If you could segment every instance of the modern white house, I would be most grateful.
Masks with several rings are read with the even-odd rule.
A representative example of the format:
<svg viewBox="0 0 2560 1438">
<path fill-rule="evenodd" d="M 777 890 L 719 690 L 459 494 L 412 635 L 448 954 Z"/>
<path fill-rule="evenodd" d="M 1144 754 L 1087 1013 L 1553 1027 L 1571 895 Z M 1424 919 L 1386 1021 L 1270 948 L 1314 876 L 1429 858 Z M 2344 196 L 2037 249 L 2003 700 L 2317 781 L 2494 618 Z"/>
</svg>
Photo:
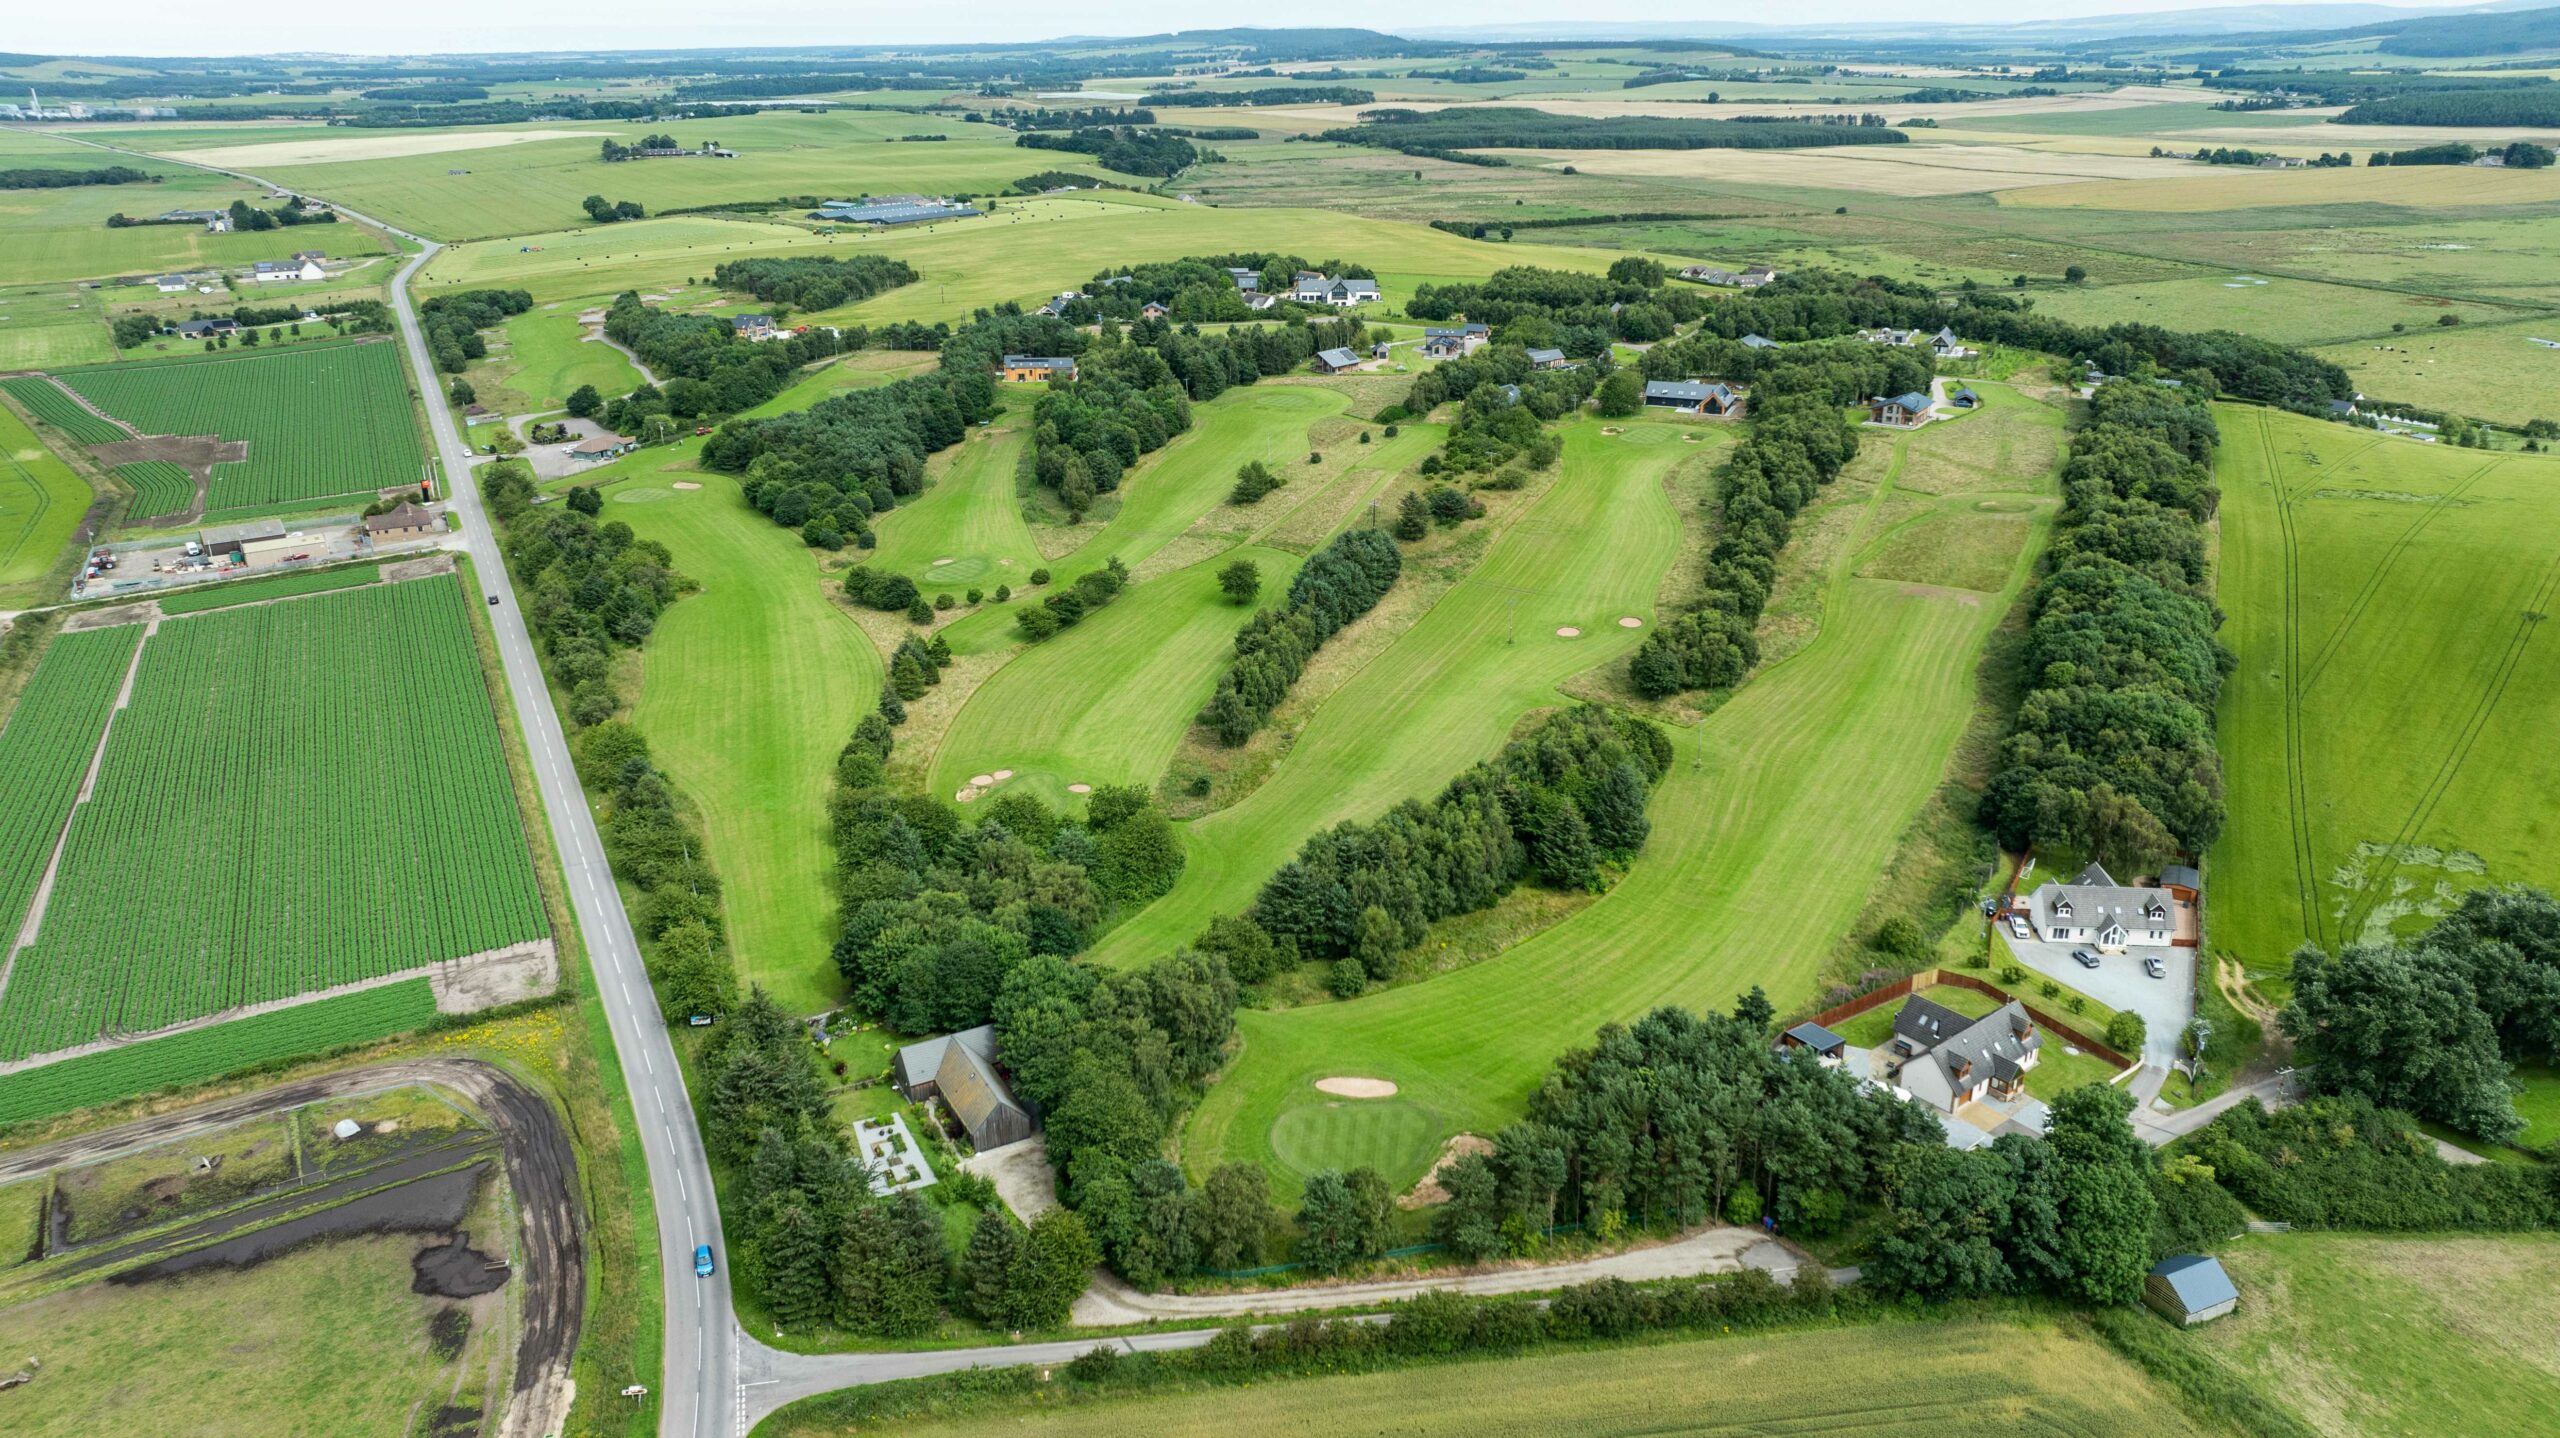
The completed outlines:
<svg viewBox="0 0 2560 1438">
<path fill-rule="evenodd" d="M 1304 272 L 1296 276 L 1290 298 L 1299 303 L 1330 305 L 1343 308 L 1379 301 L 1382 297 L 1375 280 L 1358 278 L 1331 278 L 1317 272 Z"/>
<path fill-rule="evenodd" d="M 2167 888 L 2143 888 L 2120 885 L 2098 864 L 2092 863 L 2068 884 L 2048 880 L 2029 896 L 2027 918 L 2040 938 L 2051 943 L 2090 943 L 2102 952 L 2119 952 L 2129 947 L 2169 947 L 2177 931 L 2175 896 Z"/>
<path fill-rule="evenodd" d="M 256 283 L 300 282 L 315 281 L 325 278 L 325 272 L 320 263 L 324 253 L 319 251 L 298 252 L 293 258 L 285 261 L 257 261 L 247 278 Z"/>
</svg>

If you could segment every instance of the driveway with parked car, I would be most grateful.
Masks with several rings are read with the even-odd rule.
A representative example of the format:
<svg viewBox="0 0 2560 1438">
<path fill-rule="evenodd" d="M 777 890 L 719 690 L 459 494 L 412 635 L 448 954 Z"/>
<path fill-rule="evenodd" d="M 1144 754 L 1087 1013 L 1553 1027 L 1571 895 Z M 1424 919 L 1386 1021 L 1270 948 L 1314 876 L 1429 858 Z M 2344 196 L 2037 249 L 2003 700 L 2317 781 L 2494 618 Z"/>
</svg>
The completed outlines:
<svg viewBox="0 0 2560 1438">
<path fill-rule="evenodd" d="M 2006 917 L 1998 924 L 2004 941 L 2021 966 L 2077 990 L 2110 1007 L 2139 1013 L 2147 1026 L 2143 1060 L 2164 1065 L 2178 1057 L 2178 1037 L 2192 1015 L 2196 950 L 2184 948 L 2132 948 L 2120 953 L 2099 953 L 2094 945 L 2083 943 L 2051 943 L 2031 938 L 2019 940 Z M 2076 950 L 2096 955 L 2097 965 L 2091 968 L 2073 957 Z M 2162 976 L 2155 978 L 2146 972 L 2146 960 L 2158 959 Z M 2023 996 L 2037 1003 L 2031 985 Z M 2095 1037 L 2097 1026 L 2088 1025 Z"/>
</svg>

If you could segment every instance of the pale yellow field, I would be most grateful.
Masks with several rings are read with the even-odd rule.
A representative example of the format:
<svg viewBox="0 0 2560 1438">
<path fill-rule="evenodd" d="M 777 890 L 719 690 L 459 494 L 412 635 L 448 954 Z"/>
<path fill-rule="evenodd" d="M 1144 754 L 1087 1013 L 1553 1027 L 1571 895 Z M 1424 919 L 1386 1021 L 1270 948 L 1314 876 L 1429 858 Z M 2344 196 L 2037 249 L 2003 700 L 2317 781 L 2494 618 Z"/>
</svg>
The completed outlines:
<svg viewBox="0 0 2560 1438">
<path fill-rule="evenodd" d="M 193 162 L 220 167 L 254 168 L 383 159 L 502 147 L 531 142 L 605 136 L 611 132 L 576 129 L 535 129 L 494 132 L 380 133 L 349 135 L 341 130 L 329 130 L 319 137 L 168 152 Z"/>
<path fill-rule="evenodd" d="M 2560 199 L 2560 169 L 2518 171 L 2457 166 L 2270 171 L 2239 167 L 2205 167 L 2189 162 L 2175 178 L 2097 182 L 2010 191 L 1999 196 L 2002 205 L 2191 213 L 2284 206 L 2371 203 L 2433 208 L 2528 204 Z"/>
<path fill-rule="evenodd" d="M 2117 153 L 2075 153 L 2004 145 L 1919 143 L 1893 146 L 1848 146 L 1801 150 L 1541 151 L 1542 162 L 1552 167 L 1568 163 L 1586 174 L 1670 177 L 1857 190 L 1901 196 L 1929 196 L 2072 184 L 2088 180 L 2167 179 L 2194 167 L 2190 164 Z"/>
<path fill-rule="evenodd" d="M 1878 105 L 1868 102 L 1851 105 L 1805 105 L 1804 110 L 1881 109 L 1897 121 L 1906 118 L 1967 119 L 1985 116 L 2009 116 L 2115 110 L 2165 104 L 2192 104 L 2215 97 L 2212 92 L 2191 88 L 2128 86 L 2112 90 L 1952 104 Z M 1781 112 L 1792 107 L 1767 100 L 1708 104 L 1654 100 L 1539 98 L 1522 97 L 1493 103 L 1585 117 L 1640 116 L 1656 118 L 1719 119 Z M 1229 113 L 1265 118 L 1277 115 L 1327 125 L 1354 124 L 1364 106 L 1331 105 L 1292 107 Z M 1449 102 L 1399 101 L 1397 107 L 1425 111 L 1447 108 Z"/>
<path fill-rule="evenodd" d="M 2277 130 L 2243 126 L 2203 126 L 2172 131 L 2177 139 L 2261 150 L 2273 148 L 2289 153 L 2349 150 L 2361 157 L 2373 150 L 2395 150 L 2442 143 L 2469 143 L 2480 149 L 2501 148 L 2509 140 L 2526 139 L 2547 145 L 2560 144 L 2560 130 L 2528 128 L 2481 129 L 2472 127 L 2347 125 L 2326 124 Z"/>
</svg>

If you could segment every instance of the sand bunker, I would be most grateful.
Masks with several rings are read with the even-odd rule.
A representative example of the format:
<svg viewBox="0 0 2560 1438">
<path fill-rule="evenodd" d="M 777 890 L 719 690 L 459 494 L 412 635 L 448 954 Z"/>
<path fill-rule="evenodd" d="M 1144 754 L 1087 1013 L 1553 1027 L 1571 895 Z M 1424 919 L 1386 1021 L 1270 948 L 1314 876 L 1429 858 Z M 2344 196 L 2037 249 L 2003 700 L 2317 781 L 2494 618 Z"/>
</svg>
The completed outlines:
<svg viewBox="0 0 2560 1438">
<path fill-rule="evenodd" d="M 964 804 L 972 802 L 981 794 L 982 790 L 975 785 L 961 787 L 955 794 L 955 801 Z"/>
<path fill-rule="evenodd" d="M 999 769 L 993 772 L 993 781 L 1000 782 L 1010 779 L 1014 775 L 1014 771 L 1007 769 Z"/>
<path fill-rule="evenodd" d="M 673 490 L 686 491 L 700 490 L 702 486 L 699 482 L 681 481 L 675 481 L 672 485 Z"/>
<path fill-rule="evenodd" d="M 969 787 L 982 789 L 993 785 L 995 778 L 989 774 L 978 774 L 972 776 L 969 781 Z"/>
<path fill-rule="evenodd" d="M 1392 1097 L 1399 1091 L 1397 1085 L 1390 1081 L 1372 1078 L 1336 1076 L 1319 1079 L 1314 1085 L 1319 1091 L 1339 1097 L 1369 1099 Z"/>
<path fill-rule="evenodd" d="M 938 567 L 951 564 L 955 562 L 954 557 L 940 557 L 931 562 L 932 566 Z"/>
<path fill-rule="evenodd" d="M 1562 626 L 1555 631 L 1556 635 L 1563 638 L 1571 638 L 1580 637 L 1581 631 L 1575 626 Z"/>
<path fill-rule="evenodd" d="M 1398 1207 L 1411 1210 L 1447 1202 L 1451 1197 L 1440 1181 L 1443 1173 L 1460 1158 L 1468 1154 L 1490 1154 L 1494 1149 L 1492 1142 L 1478 1135 L 1463 1132 L 1448 1139 L 1433 1166 L 1412 1190 L 1396 1199 Z"/>
<path fill-rule="evenodd" d="M 1622 616 L 1617 622 L 1620 628 L 1633 629 L 1642 627 L 1642 620 L 1635 616 Z"/>
<path fill-rule="evenodd" d="M 1085 783 L 1072 783 L 1067 786 L 1067 791 L 1074 794 L 1088 794 L 1092 792 L 1092 785 Z"/>
</svg>

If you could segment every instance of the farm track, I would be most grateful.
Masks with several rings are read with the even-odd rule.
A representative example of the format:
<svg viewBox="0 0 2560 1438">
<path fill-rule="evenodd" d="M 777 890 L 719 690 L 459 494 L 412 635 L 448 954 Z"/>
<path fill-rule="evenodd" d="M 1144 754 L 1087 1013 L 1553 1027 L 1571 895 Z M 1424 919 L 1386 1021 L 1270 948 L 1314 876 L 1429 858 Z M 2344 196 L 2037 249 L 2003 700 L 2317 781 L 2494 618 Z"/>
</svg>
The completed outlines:
<svg viewBox="0 0 2560 1438">
<path fill-rule="evenodd" d="M 413 1059 L 363 1066 L 235 1096 L 0 1155 L 0 1183 L 40 1176 L 55 1168 L 99 1163 L 133 1150 L 172 1143 L 266 1114 L 321 1101 L 414 1084 L 431 1084 L 460 1094 L 480 1109 L 497 1141 L 522 1231 L 516 1270 L 523 1280 L 514 1398 L 501 1432 L 514 1438 L 558 1432 L 567 1412 L 569 1366 L 583 1322 L 587 1277 L 575 1152 L 561 1118 L 541 1096 L 502 1068 L 475 1059 Z M 150 1241 L 154 1247 L 215 1242 L 256 1225 L 255 1206 Z M 367 1174 L 347 1181 L 367 1192 L 384 1186 L 381 1177 Z M 309 1208 L 325 1191 L 292 1196 L 293 1208 Z M 98 1256 L 93 1268 L 132 1254 Z"/>
<path fill-rule="evenodd" d="M 2286 494 L 2270 428 L 2263 412 L 2253 412 L 2252 418 L 2274 496 L 2273 509 L 2281 535 L 2280 587 L 2282 596 L 2284 749 L 2286 760 L 2289 825 L 2294 856 L 2295 882 L 2304 930 L 2316 942 L 2326 943 L 2326 930 L 2318 903 L 2316 862 L 2312 850 L 2306 765 L 2303 753 L 2301 695 L 2299 539 L 2295 527 L 2291 496 Z"/>
</svg>

